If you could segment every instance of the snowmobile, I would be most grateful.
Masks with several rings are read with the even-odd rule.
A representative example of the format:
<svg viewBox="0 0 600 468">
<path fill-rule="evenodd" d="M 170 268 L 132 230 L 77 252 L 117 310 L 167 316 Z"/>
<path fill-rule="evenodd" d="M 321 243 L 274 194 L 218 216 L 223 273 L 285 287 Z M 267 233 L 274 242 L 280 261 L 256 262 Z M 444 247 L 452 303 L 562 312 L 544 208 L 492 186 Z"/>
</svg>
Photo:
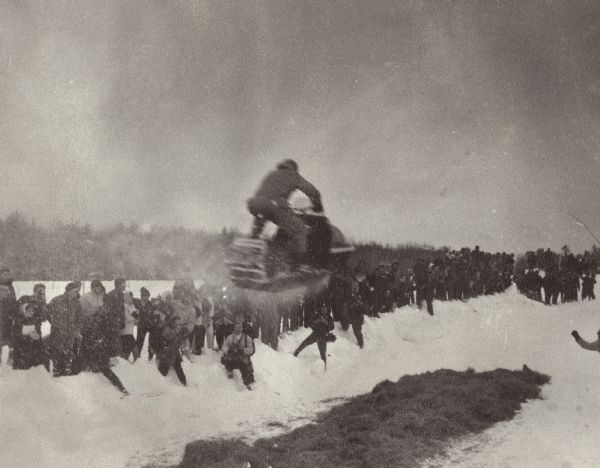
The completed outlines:
<svg viewBox="0 0 600 468">
<path fill-rule="evenodd" d="M 298 287 L 310 287 L 320 284 L 327 285 L 332 270 L 336 265 L 346 262 L 350 255 L 356 249 L 345 240 L 339 229 L 332 225 L 324 214 L 315 212 L 309 209 L 294 209 L 295 214 L 308 226 L 307 251 L 300 264 L 295 263 L 290 248 L 291 238 L 279 227 L 271 239 L 246 237 L 240 237 L 234 240 L 227 252 L 225 261 L 232 283 L 239 288 L 261 291 L 279 292 Z"/>
</svg>

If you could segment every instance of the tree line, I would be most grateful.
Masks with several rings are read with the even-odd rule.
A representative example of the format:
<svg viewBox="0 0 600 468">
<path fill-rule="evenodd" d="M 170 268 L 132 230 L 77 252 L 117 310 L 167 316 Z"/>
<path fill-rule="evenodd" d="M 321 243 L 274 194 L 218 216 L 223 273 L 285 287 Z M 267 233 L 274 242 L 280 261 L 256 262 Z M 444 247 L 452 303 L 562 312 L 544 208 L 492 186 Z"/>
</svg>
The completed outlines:
<svg viewBox="0 0 600 468">
<path fill-rule="evenodd" d="M 225 249 L 240 232 L 234 229 L 223 228 L 220 232 L 169 226 L 153 226 L 149 229 L 142 229 L 135 223 L 116 225 L 104 228 L 95 228 L 88 224 L 56 221 L 48 225 L 41 225 L 18 212 L 14 212 L 0 219 L 0 265 L 10 267 L 16 280 L 84 280 L 94 278 L 109 280 L 119 276 L 132 279 L 167 280 L 190 275 L 196 278 L 204 278 L 216 284 L 225 283 L 227 277 L 224 263 Z M 398 261 L 402 269 L 408 269 L 418 257 L 433 259 L 441 256 L 449 249 L 411 243 L 393 246 L 370 242 L 358 242 L 351 263 L 355 264 L 360 260 L 364 260 L 370 269 L 382 262 L 387 263 Z"/>
</svg>

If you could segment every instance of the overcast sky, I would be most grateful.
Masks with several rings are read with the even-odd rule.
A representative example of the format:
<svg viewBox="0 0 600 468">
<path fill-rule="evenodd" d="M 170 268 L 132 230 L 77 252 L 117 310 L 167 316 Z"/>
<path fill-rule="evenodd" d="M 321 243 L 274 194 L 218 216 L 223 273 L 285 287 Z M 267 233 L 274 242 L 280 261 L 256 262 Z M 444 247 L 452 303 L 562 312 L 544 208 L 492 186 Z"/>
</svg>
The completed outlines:
<svg viewBox="0 0 600 468">
<path fill-rule="evenodd" d="M 576 250 L 591 246 L 593 238 L 568 215 L 575 215 L 600 237 L 600 53 L 600 5 L 594 1 L 480 1 L 476 2 L 306 1 L 199 1 L 128 1 L 52 2 L 2 1 L 0 10 L 0 216 L 17 210 L 41 223 L 74 220 L 98 226 L 133 221 L 142 224 L 172 224 L 218 230 L 225 226 L 250 227 L 251 219 L 244 206 L 265 173 L 283 158 L 296 158 L 303 174 L 321 190 L 329 218 L 351 238 L 395 243 L 418 242 L 455 247 L 479 245 L 486 250 L 515 251 L 568 244 Z"/>
</svg>

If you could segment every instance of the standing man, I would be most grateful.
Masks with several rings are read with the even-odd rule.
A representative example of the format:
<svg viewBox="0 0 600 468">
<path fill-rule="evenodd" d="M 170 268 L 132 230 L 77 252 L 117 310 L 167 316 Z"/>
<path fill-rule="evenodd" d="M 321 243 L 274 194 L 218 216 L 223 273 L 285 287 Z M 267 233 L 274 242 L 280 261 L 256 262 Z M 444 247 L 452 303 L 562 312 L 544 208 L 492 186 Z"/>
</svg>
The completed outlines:
<svg viewBox="0 0 600 468">
<path fill-rule="evenodd" d="M 364 341 L 362 333 L 362 327 L 364 323 L 364 309 L 365 307 L 360 296 L 357 291 L 353 292 L 349 302 L 348 307 L 349 322 L 352 326 L 353 332 L 356 338 L 358 346 L 362 349 L 364 345 Z"/>
<path fill-rule="evenodd" d="M 419 258 L 414 266 L 414 270 L 416 282 L 417 296 L 416 302 L 419 309 L 422 309 L 422 302 L 426 301 L 428 313 L 433 316 L 433 306 L 432 304 L 434 292 L 434 282 L 428 262 L 421 258 Z"/>
<path fill-rule="evenodd" d="M 141 354 L 146 335 L 149 335 L 152 324 L 152 317 L 154 310 L 154 306 L 150 300 L 150 293 L 148 289 L 143 286 L 140 290 L 140 299 L 134 298 L 134 305 L 139 314 L 139 320 L 137 324 L 137 332 L 136 341 L 138 352 Z M 149 344 L 148 349 L 148 353 L 149 361 L 151 358 L 151 348 Z"/>
<path fill-rule="evenodd" d="M 120 332 L 125 326 L 125 313 L 124 292 L 126 289 L 126 280 L 123 278 L 117 278 L 114 282 L 114 289 L 107 294 L 104 299 L 104 306 L 106 307 L 109 318 L 108 323 L 109 324 L 108 337 L 110 344 L 109 348 L 112 357 L 121 355 L 120 336 Z"/>
<path fill-rule="evenodd" d="M 75 283 L 72 282 L 66 285 L 65 293 L 56 297 L 50 302 L 48 310 L 51 325 L 50 344 L 50 353 L 53 364 L 53 372 L 55 377 L 67 375 L 74 372 L 72 366 L 78 353 L 78 348 L 81 338 L 81 331 L 83 319 L 83 315 L 79 298 L 79 292 Z"/>
</svg>

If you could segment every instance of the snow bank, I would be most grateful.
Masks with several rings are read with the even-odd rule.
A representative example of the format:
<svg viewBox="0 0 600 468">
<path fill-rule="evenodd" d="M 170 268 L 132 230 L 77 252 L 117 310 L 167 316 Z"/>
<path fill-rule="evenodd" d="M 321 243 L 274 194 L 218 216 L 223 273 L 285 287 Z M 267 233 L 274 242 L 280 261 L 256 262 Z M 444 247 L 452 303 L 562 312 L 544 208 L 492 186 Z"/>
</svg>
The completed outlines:
<svg viewBox="0 0 600 468">
<path fill-rule="evenodd" d="M 436 316 L 406 307 L 376 319 L 367 319 L 363 329 L 366 349 L 360 351 L 351 332 L 336 330 L 338 340 L 328 346 L 328 369 L 325 373 L 315 345 L 306 348 L 297 359 L 290 354 L 309 333 L 305 328 L 282 338 L 278 352 L 258 343 L 253 360 L 257 383 L 253 392 L 245 391 L 238 373 L 233 381 L 227 380 L 219 361 L 220 354 L 211 351 L 183 365 L 190 387 L 182 388 L 172 372 L 164 379 L 154 365 L 143 359 L 132 365 L 122 360 L 114 370 L 132 394 L 123 399 L 102 375 L 87 373 L 53 380 L 42 368 L 29 371 L 12 371 L 4 365 L 0 372 L 0 427 L 1 467 L 85 466 L 102 467 L 139 466 L 146 462 L 178 462 L 188 441 L 222 435 L 244 436 L 250 439 L 303 423 L 337 399 L 369 391 L 379 381 L 441 368 L 487 370 L 502 367 L 512 369 L 521 368 L 523 364 L 552 376 L 552 382 L 544 391 L 545 399 L 528 403 L 515 420 L 494 427 L 479 437 L 457 442 L 448 461 L 438 459 L 435 464 L 455 463 L 469 466 L 593 466 L 600 457 L 600 446 L 595 443 L 600 435 L 600 397 L 595 389 L 600 379 L 600 355 L 579 349 L 568 333 L 576 327 L 584 337 L 591 338 L 600 326 L 600 317 L 593 302 L 548 307 L 528 300 L 512 289 L 505 293 L 464 302 L 434 303 Z M 530 448 L 532 455 L 526 455 L 525 448 Z"/>
</svg>

